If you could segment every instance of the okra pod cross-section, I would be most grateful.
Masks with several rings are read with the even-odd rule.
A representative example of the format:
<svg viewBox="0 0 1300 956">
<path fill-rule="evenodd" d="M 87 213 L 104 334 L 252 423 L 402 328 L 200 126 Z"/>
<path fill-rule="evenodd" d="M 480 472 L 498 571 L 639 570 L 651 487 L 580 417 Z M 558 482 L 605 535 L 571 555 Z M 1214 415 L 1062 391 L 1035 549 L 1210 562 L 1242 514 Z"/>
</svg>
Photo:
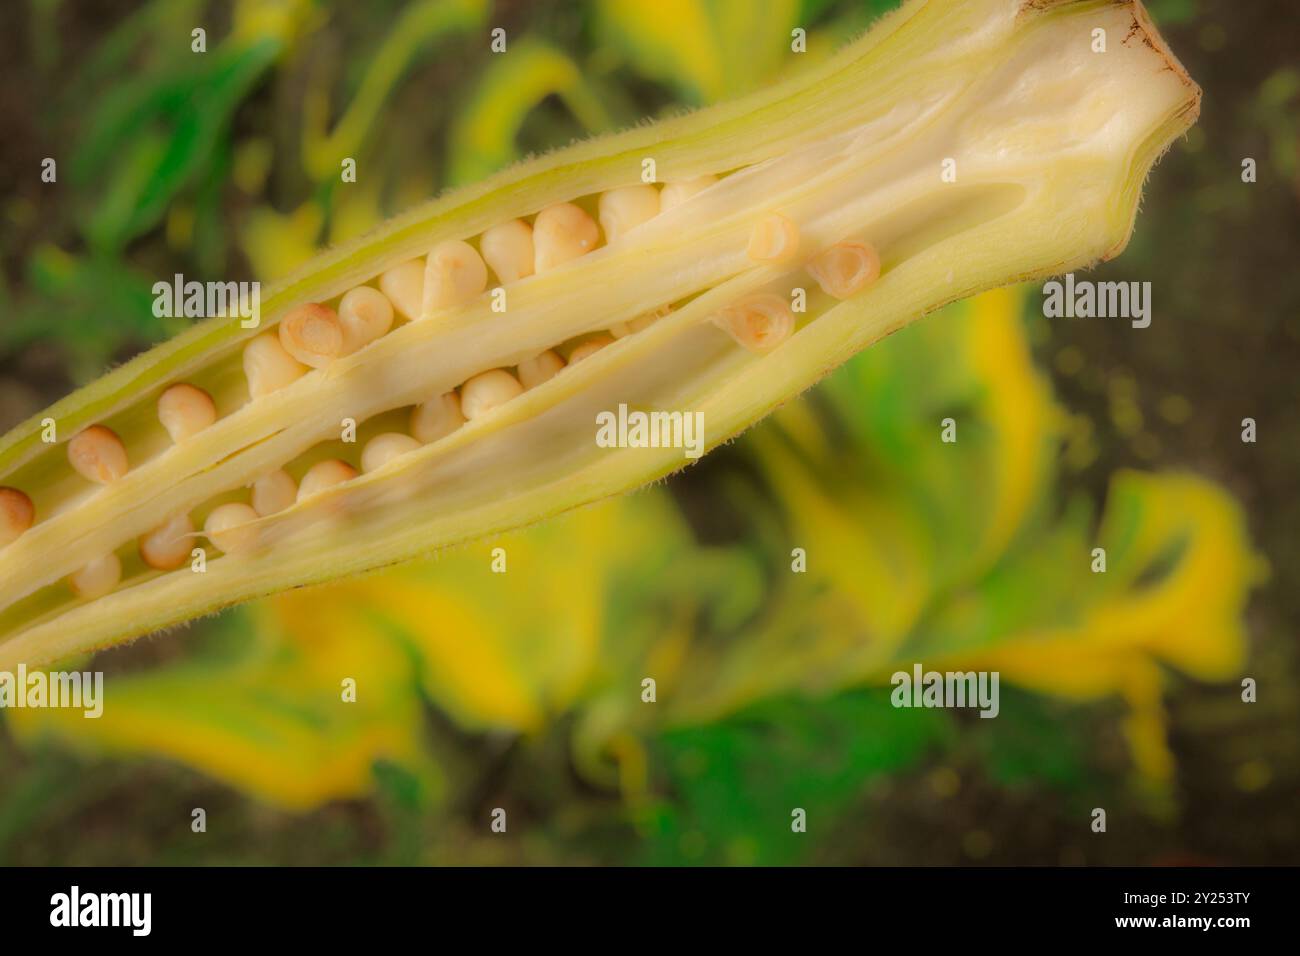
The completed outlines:
<svg viewBox="0 0 1300 956">
<path fill-rule="evenodd" d="M 1007 282 L 1067 272 L 1117 254 L 1129 240 L 1144 178 L 1161 152 L 1197 118 L 1200 94 L 1137 3 L 1008 0 L 914 0 L 829 60 L 748 98 L 584 143 L 524 163 L 411 211 L 362 239 L 323 254 L 263 297 L 259 326 L 217 316 L 126 364 L 15 429 L 0 442 L 0 668 L 97 648 L 249 598 L 391 564 L 539 519 L 665 476 L 691 460 L 672 447 L 607 448 L 595 440 L 597 415 L 622 406 L 702 414 L 707 449 L 727 440 L 873 342 L 946 303 Z"/>
</svg>

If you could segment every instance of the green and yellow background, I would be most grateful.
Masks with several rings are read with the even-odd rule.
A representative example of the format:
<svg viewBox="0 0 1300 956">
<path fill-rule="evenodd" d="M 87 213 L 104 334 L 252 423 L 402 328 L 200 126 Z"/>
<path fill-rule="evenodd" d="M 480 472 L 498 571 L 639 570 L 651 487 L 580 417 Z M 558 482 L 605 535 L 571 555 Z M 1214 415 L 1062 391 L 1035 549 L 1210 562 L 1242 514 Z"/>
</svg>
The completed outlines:
<svg viewBox="0 0 1300 956">
<path fill-rule="evenodd" d="M 1121 320 L 1044 320 L 1037 287 L 1008 287 L 953 306 L 882 342 L 730 445 L 664 484 L 398 569 L 250 605 L 79 663 L 107 673 L 106 715 L 96 722 L 75 711 L 8 711 L 0 719 L 0 864 L 642 864 L 1295 863 L 1300 855 L 1300 724 L 1297 369 L 1300 356 L 1300 69 L 1275 6 L 1216 0 L 1152 0 L 1151 13 L 1206 95 L 1201 122 L 1156 167 L 1129 250 L 1089 278 L 1153 282 L 1154 320 L 1142 331 Z M 260 2 L 17 0 L 0 13 L 3 227 L 0 297 L 0 427 L 7 427 L 180 327 L 150 311 L 158 277 L 274 280 L 312 255 L 447 187 L 475 180 L 526 154 L 752 90 L 861 33 L 891 0 L 408 0 Z M 919 660 L 929 669 L 996 669 L 1002 676 L 1001 716 L 890 707 L 888 675 Z M 58 184 L 40 182 L 43 158 L 58 158 Z M 959 421 L 958 443 L 938 441 L 943 418 Z M 507 54 L 488 51 L 494 27 L 506 29 Z M 1108 833 L 1091 832 L 1092 808 L 1107 809 Z M 1258 182 L 1241 182 L 1242 158 L 1257 160 Z M 1094 547 L 1107 549 L 1107 573 L 1091 573 Z M 790 832 L 794 807 L 807 810 L 807 833 Z M 507 552 L 508 573 L 491 573 L 491 550 Z M 807 54 L 790 52 L 795 27 L 807 30 Z M 357 182 L 340 182 L 342 159 L 357 160 Z M 505 835 L 488 827 L 495 807 L 508 811 Z M 1258 421 L 1258 442 L 1241 442 L 1244 417 Z M 357 681 L 357 702 L 340 701 L 342 678 Z M 641 701 L 642 678 L 657 680 L 657 702 Z M 1258 702 L 1241 701 L 1243 678 L 1258 682 Z M 193 28 L 206 29 L 207 52 L 191 52 Z M 807 572 L 791 572 L 792 549 L 805 549 Z"/>
</svg>

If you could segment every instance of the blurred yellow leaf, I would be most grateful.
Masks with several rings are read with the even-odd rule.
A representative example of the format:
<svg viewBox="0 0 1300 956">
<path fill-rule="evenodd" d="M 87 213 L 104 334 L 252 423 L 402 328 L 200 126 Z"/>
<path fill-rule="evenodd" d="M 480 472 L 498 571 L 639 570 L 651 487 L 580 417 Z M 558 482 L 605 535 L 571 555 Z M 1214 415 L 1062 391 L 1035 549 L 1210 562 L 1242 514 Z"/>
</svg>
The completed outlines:
<svg viewBox="0 0 1300 956">
<path fill-rule="evenodd" d="M 78 747 L 118 756 L 157 756 L 183 763 L 264 801 L 290 809 L 305 810 L 328 800 L 359 797 L 371 791 L 376 760 L 397 762 L 419 773 L 430 793 L 437 791 L 438 779 L 421 740 L 419 707 L 408 663 L 391 643 L 359 644 L 349 634 L 365 620 L 366 608 L 353 606 L 327 621 L 317 616 L 309 640 L 284 640 L 266 626 L 261 643 L 247 658 L 227 665 L 195 661 L 142 674 L 109 678 L 102 718 L 86 720 L 79 709 L 13 710 L 9 724 L 24 741 L 54 735 Z M 344 699 L 344 680 L 355 681 L 355 703 Z"/>
<path fill-rule="evenodd" d="M 262 282 L 282 277 L 309 259 L 317 252 L 319 235 L 324 223 L 324 213 L 317 202 L 309 200 L 287 215 L 268 207 L 261 207 L 252 211 L 241 229 L 242 245 L 256 275 Z"/>
<path fill-rule="evenodd" d="M 1264 569 L 1252 552 L 1239 506 L 1219 487 L 1191 475 L 1151 475 L 1125 471 L 1113 477 L 1106 513 L 1097 537 L 1097 545 L 1106 549 L 1107 570 L 1094 575 L 1087 560 L 1079 561 L 1080 588 L 1098 595 L 1077 624 L 1043 627 L 1006 635 L 995 647 L 954 655 L 949 664 L 1000 671 L 1007 680 L 1044 692 L 1083 700 L 1118 694 L 1128 701 L 1132 715 L 1127 725 L 1137 766 L 1150 777 L 1167 780 L 1173 765 L 1164 740 L 1161 698 L 1164 681 L 1157 664 L 1164 663 L 1203 681 L 1227 680 L 1236 677 L 1245 661 L 1246 637 L 1243 618 L 1248 592 L 1263 579 Z"/>
<path fill-rule="evenodd" d="M 348 607 L 371 609 L 351 637 L 362 645 L 387 638 L 399 640 L 419 662 L 419 678 L 427 694 L 466 728 L 537 732 L 554 716 L 569 709 L 592 684 L 608 638 L 639 646 L 646 641 L 616 619 L 630 609 L 611 605 L 612 580 L 651 572 L 687 545 L 680 522 L 661 495 L 645 494 L 633 499 L 614 499 L 556 518 L 544 524 L 419 563 L 323 589 L 288 593 L 270 602 L 282 630 L 303 640 Z M 639 550 L 626 547 L 629 541 L 641 541 Z"/>
<path fill-rule="evenodd" d="M 696 106 L 750 91 L 773 76 L 791 53 L 791 30 L 798 25 L 799 0 L 765 0 L 761 15 L 756 15 L 753 0 L 660 0 L 654 4 L 636 0 L 597 0 L 597 21 L 606 40 L 630 59 L 639 72 L 668 84 Z"/>
<path fill-rule="evenodd" d="M 536 39 L 525 38 L 515 42 L 506 54 L 493 57 L 471 96 L 459 110 L 449 135 L 449 178 L 452 186 L 477 180 L 507 165 L 519 157 L 516 141 L 519 131 L 530 112 L 548 96 L 558 95 L 586 131 L 595 132 L 611 128 L 614 124 L 577 65 L 565 54 Z"/>
<path fill-rule="evenodd" d="M 329 232 L 329 243 L 337 244 L 364 234 L 381 223 L 385 217 L 380 199 L 381 188 L 378 179 L 371 178 L 360 182 L 335 189 L 332 194 L 333 202 L 330 215 Z"/>
</svg>

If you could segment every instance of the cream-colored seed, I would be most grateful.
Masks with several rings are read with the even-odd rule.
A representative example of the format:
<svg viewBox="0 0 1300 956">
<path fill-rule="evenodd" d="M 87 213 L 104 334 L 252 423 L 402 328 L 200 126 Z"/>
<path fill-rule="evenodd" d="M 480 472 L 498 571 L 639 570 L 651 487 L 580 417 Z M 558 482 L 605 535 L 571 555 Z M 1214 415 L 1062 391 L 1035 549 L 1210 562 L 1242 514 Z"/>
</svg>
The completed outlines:
<svg viewBox="0 0 1300 956">
<path fill-rule="evenodd" d="M 235 502 L 217 506 L 208 516 L 204 525 L 204 533 L 213 544 L 222 552 L 229 554 L 246 552 L 256 547 L 259 535 L 258 528 L 251 524 L 259 518 L 257 511 L 249 504 Z"/>
<path fill-rule="evenodd" d="M 346 293 L 339 302 L 338 317 L 343 333 L 343 355 L 351 354 L 383 336 L 391 329 L 394 319 L 393 307 L 387 296 L 378 290 L 368 286 L 359 286 Z"/>
<path fill-rule="evenodd" d="M 535 253 L 532 227 L 522 220 L 514 219 L 491 227 L 482 234 L 480 244 L 482 255 L 500 283 L 504 285 L 533 274 Z"/>
<path fill-rule="evenodd" d="M 517 371 L 520 382 L 525 390 L 534 388 L 550 379 L 565 367 L 565 361 L 555 350 L 546 350 L 538 355 L 519 364 Z"/>
<path fill-rule="evenodd" d="M 769 213 L 756 222 L 752 228 L 747 248 L 747 254 L 750 259 L 761 262 L 776 262 L 789 260 L 797 254 L 799 246 L 799 231 L 797 225 L 790 219 L 778 213 Z"/>
<path fill-rule="evenodd" d="M 428 256 L 424 286 L 424 312 L 436 309 L 452 308 L 463 304 L 479 295 L 486 289 L 488 275 L 486 266 L 478 251 L 472 246 L 462 240 L 447 240 L 435 246 Z"/>
<path fill-rule="evenodd" d="M 667 183 L 660 192 L 660 211 L 665 212 L 680 205 L 717 182 L 718 177 L 708 174 L 689 180 Z"/>
<path fill-rule="evenodd" d="M 35 511 L 33 503 L 28 495 L 21 491 L 10 487 L 0 487 L 0 549 L 15 540 L 33 525 L 35 517 Z"/>
<path fill-rule="evenodd" d="M 653 324 L 659 319 L 671 313 L 671 306 L 663 306 L 657 309 L 642 314 L 626 322 L 614 324 L 608 331 L 616 340 L 643 330 Z"/>
<path fill-rule="evenodd" d="M 454 390 L 443 394 L 418 405 L 411 410 L 410 431 L 417 440 L 427 444 L 438 440 L 453 432 L 466 422 L 462 413 L 460 397 Z"/>
<path fill-rule="evenodd" d="M 69 441 L 67 447 L 68 458 L 74 469 L 84 477 L 101 484 L 107 484 L 124 476 L 129 468 L 126 450 L 116 433 L 104 426 L 96 425 L 84 430 Z"/>
<path fill-rule="evenodd" d="M 172 570 L 181 566 L 188 560 L 195 545 L 191 538 L 196 530 L 188 514 L 181 514 L 171 518 L 141 537 L 138 542 L 140 556 L 148 566 L 160 570 Z"/>
<path fill-rule="evenodd" d="M 298 500 L 301 501 L 324 490 L 357 477 L 357 470 L 342 460 L 334 459 L 320 462 L 310 468 L 301 481 L 298 491 Z"/>
<path fill-rule="evenodd" d="M 255 337 L 245 348 L 243 355 L 243 364 L 250 394 L 253 400 L 267 395 L 294 382 L 307 372 L 307 367 L 290 355 L 281 344 L 278 336 L 271 331 Z"/>
<path fill-rule="evenodd" d="M 748 350 L 761 353 L 769 351 L 787 339 L 793 331 L 795 322 L 791 308 L 784 296 L 768 293 L 761 293 L 744 298 L 720 312 L 714 322 Z"/>
<path fill-rule="evenodd" d="M 121 562 L 117 554 L 111 552 L 91 561 L 69 577 L 69 586 L 76 596 L 85 600 L 93 600 L 108 594 L 120 583 L 122 572 Z"/>
<path fill-rule="evenodd" d="M 611 190 L 601 194 L 598 204 L 599 222 L 607 243 L 612 243 L 625 234 L 658 215 L 660 208 L 660 196 L 655 187 L 646 183 Z"/>
<path fill-rule="evenodd" d="M 298 491 L 297 485 L 293 478 L 283 469 L 277 469 L 256 480 L 252 486 L 251 495 L 251 504 L 257 515 L 262 517 L 282 511 L 295 503 Z"/>
<path fill-rule="evenodd" d="M 381 434 L 369 441 L 362 452 L 361 465 L 363 473 L 369 473 L 381 468 L 397 458 L 421 447 L 421 443 L 415 438 L 407 434 L 394 432 Z"/>
<path fill-rule="evenodd" d="M 593 355 L 600 350 L 614 343 L 614 338 L 607 335 L 600 335 L 583 342 L 573 349 L 569 357 L 569 365 L 575 364 Z"/>
<path fill-rule="evenodd" d="M 536 273 L 542 273 L 589 252 L 599 246 L 600 236 L 599 227 L 586 211 L 572 203 L 558 203 L 540 211 L 534 221 L 533 236 L 535 252 L 534 264 Z"/>
<path fill-rule="evenodd" d="M 870 243 L 854 240 L 849 240 L 834 244 L 812 259 L 807 266 L 809 272 L 826 293 L 838 299 L 848 298 L 876 280 L 880 273 L 880 261 L 878 252 Z"/>
<path fill-rule="evenodd" d="M 466 419 L 472 421 L 523 393 L 523 387 L 513 375 L 504 369 L 493 369 L 472 377 L 461 386 L 461 410 Z"/>
<path fill-rule="evenodd" d="M 182 383 L 171 386 L 163 392 L 158 401 L 158 414 L 160 421 L 175 443 L 179 443 L 208 427 L 216 421 L 217 414 L 215 404 L 208 392 L 189 384 Z"/>
<path fill-rule="evenodd" d="M 426 262 L 422 259 L 414 259 L 403 263 L 381 274 L 379 281 L 379 289 L 390 301 L 399 314 L 409 320 L 419 319 L 423 303 Z"/>
<path fill-rule="evenodd" d="M 337 314 L 332 308 L 320 303 L 308 303 L 294 308 L 282 320 L 279 326 L 279 340 L 284 349 L 297 361 L 314 368 L 325 368 L 344 352 L 344 332 Z"/>
</svg>

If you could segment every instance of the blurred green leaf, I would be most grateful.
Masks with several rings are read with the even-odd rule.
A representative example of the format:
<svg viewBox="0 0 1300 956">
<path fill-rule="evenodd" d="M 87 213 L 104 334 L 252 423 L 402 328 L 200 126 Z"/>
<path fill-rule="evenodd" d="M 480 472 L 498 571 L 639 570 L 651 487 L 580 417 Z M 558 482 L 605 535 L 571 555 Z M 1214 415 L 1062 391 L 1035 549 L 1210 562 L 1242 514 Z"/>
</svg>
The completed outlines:
<svg viewBox="0 0 1300 956">
<path fill-rule="evenodd" d="M 211 66 L 184 77 L 166 74 L 134 90 L 132 95 L 115 101 L 73 156 L 74 179 L 85 189 L 105 197 L 95 202 L 84 226 L 88 240 L 97 248 L 111 253 L 158 224 L 179 191 L 196 180 L 224 136 L 236 108 L 281 51 L 282 44 L 277 39 L 263 39 L 246 46 L 223 46 L 211 54 Z"/>
<path fill-rule="evenodd" d="M 133 60 L 144 59 L 167 60 L 189 55 L 190 30 L 199 21 L 203 0 L 150 0 L 114 26 L 82 63 L 76 66 L 65 87 L 57 92 L 64 111 L 99 111 L 105 91 L 111 96 L 122 84 L 122 78 L 135 72 Z"/>
<path fill-rule="evenodd" d="M 334 129 L 327 134 L 325 130 L 328 105 L 324 92 L 316 89 L 309 90 L 303 109 L 302 154 L 304 167 L 313 180 L 318 182 L 338 176 L 342 160 L 347 157 L 357 157 L 389 95 L 404 73 L 432 41 L 455 34 L 477 29 L 486 22 L 488 6 L 486 0 L 422 0 L 406 7 L 371 60 L 358 91 Z"/>
<path fill-rule="evenodd" d="M 1198 14 L 1198 5 L 1197 0 L 1146 0 L 1146 4 L 1149 13 L 1156 22 L 1162 26 L 1185 23 L 1194 20 Z"/>
<path fill-rule="evenodd" d="M 645 861 L 653 864 L 780 865 L 801 862 L 828 839 L 844 816 L 857 812 L 873 777 L 903 769 L 951 737 L 950 714 L 935 710 L 896 711 L 883 691 L 858 690 L 826 698 L 783 697 L 756 704 L 718 722 L 664 733 L 653 745 L 654 765 L 664 768 L 664 791 L 673 798 L 659 807 L 655 838 L 644 845 Z M 807 833 L 792 833 L 792 811 L 799 807 L 807 813 Z"/>
<path fill-rule="evenodd" d="M 77 257 L 49 245 L 38 246 L 28 263 L 28 279 L 33 295 L 22 298 L 0 329 L 0 352 L 13 352 L 40 338 L 56 338 L 68 355 L 74 379 L 83 381 L 103 373 L 105 365 L 125 346 L 139 347 L 177 333 L 187 325 L 186 319 L 157 318 L 153 313 L 152 281 L 110 256 Z"/>
<path fill-rule="evenodd" d="M 1086 741 L 1077 714 L 1055 702 L 1036 697 L 1012 687 L 1001 687 L 999 719 L 972 721 L 969 731 L 980 758 L 980 764 L 993 779 L 1005 786 L 1029 785 L 1047 783 L 1067 791 L 1075 791 L 1084 785 L 1088 768 L 1084 756 Z"/>
</svg>

